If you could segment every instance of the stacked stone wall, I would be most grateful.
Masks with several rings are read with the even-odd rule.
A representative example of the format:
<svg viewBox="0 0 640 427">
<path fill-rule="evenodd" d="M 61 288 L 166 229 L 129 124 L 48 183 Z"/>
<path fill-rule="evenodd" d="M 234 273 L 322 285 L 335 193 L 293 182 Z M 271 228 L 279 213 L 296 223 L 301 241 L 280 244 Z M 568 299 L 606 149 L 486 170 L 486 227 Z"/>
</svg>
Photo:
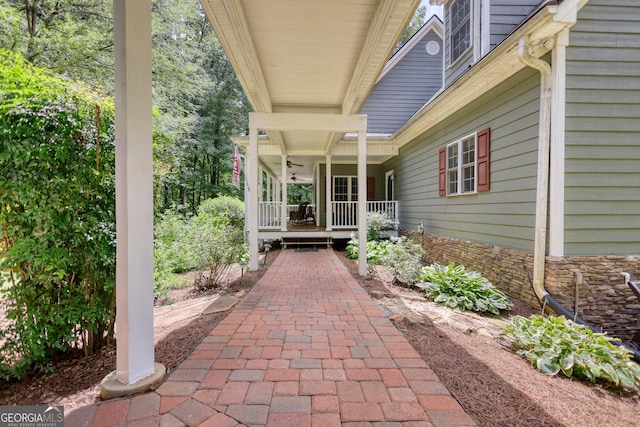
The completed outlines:
<svg viewBox="0 0 640 427">
<path fill-rule="evenodd" d="M 640 282 L 640 255 L 628 256 L 593 256 L 547 257 L 545 268 L 545 286 L 548 292 L 569 309 L 574 312 L 577 306 L 577 314 L 590 323 L 606 329 L 617 328 L 630 328 L 640 326 L 640 301 L 624 281 L 621 272 L 631 273 L 632 280 Z M 421 244 L 425 252 L 424 262 L 428 264 L 435 262 L 444 265 L 455 263 L 464 265 L 467 269 L 478 271 L 498 288 L 510 296 L 519 299 L 534 308 L 541 309 L 540 305 L 531 285 L 533 270 L 533 253 L 525 251 L 426 233 L 422 235 L 414 232 L 404 234 Z M 628 339 L 635 333 L 619 331 L 613 334 Z"/>
</svg>

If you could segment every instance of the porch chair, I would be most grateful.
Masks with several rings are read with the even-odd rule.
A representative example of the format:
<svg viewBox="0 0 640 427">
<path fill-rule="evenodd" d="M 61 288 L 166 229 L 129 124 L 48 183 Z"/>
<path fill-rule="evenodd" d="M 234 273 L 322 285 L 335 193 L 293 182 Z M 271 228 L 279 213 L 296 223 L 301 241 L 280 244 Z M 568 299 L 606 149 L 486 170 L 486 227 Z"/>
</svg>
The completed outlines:
<svg viewBox="0 0 640 427">
<path fill-rule="evenodd" d="M 297 209 L 290 212 L 290 222 L 304 222 L 306 219 L 306 214 L 307 210 L 308 202 L 304 202 L 300 203 Z"/>
</svg>

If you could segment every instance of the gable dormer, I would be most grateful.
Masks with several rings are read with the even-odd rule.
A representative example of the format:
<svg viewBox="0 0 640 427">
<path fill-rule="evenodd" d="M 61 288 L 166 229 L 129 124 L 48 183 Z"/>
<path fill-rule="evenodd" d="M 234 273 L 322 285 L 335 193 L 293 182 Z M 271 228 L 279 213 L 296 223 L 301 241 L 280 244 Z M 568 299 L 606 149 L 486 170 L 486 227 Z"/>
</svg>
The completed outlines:
<svg viewBox="0 0 640 427">
<path fill-rule="evenodd" d="M 444 27 L 445 25 L 444 73 L 445 86 L 447 86 L 488 53 L 503 40 L 544 1 L 538 0 L 431 0 L 431 5 L 443 5 Z"/>
</svg>

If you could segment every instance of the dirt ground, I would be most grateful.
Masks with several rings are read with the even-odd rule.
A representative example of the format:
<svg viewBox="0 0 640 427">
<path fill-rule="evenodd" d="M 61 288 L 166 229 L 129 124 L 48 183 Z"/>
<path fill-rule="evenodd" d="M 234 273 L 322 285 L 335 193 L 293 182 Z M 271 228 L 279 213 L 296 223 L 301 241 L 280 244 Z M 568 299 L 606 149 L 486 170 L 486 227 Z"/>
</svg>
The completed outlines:
<svg viewBox="0 0 640 427">
<path fill-rule="evenodd" d="M 436 324 L 424 316 L 424 324 L 409 322 L 400 317 L 394 317 L 399 328 L 479 426 L 621 426 L 640 426 L 640 397 L 637 391 L 613 390 L 560 377 L 549 377 L 538 372 L 526 361 L 510 351 L 502 340 L 470 330 L 466 331 L 440 323 Z M 57 404 L 65 406 L 65 410 L 95 402 L 99 399 L 99 383 L 107 374 L 115 369 L 115 350 L 111 348 L 89 358 L 61 362 L 56 365 L 54 373 L 29 377 L 20 382 L 0 383 L 0 405 L 17 404 Z M 195 320 L 177 323 L 172 327 L 156 333 L 156 360 L 166 366 L 169 372 L 175 369 L 193 350 L 217 323 L 229 313 L 228 312 L 200 316 Z M 359 277 L 355 261 L 345 259 L 343 251 L 335 251 L 361 285 L 370 293 L 399 294 L 408 295 L 413 291 L 394 286 L 385 278 Z M 236 275 L 225 292 L 248 291 L 264 272 L 263 268 L 257 272 Z M 171 293 L 170 298 L 175 301 L 201 296 L 188 289 Z M 525 305 L 515 300 L 515 310 L 506 315 L 520 314 L 527 315 L 531 310 Z M 277 251 L 271 251 L 268 262 L 277 257 Z"/>
</svg>

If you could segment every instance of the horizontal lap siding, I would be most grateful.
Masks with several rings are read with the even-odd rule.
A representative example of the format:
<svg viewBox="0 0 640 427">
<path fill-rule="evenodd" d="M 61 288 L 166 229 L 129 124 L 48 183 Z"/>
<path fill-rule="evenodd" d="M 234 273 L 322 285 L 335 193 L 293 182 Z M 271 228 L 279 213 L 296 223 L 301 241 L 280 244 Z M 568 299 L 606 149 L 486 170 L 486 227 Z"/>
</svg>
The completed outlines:
<svg viewBox="0 0 640 427">
<path fill-rule="evenodd" d="M 401 148 L 399 156 L 384 164 L 384 170 L 394 169 L 396 194 L 400 203 L 400 219 L 402 228 L 415 231 L 418 223 L 423 222 L 426 232 L 532 251 L 533 245 L 535 208 L 539 91 L 539 76 L 532 71 L 524 70 L 460 112 L 440 124 L 434 129 Z M 438 151 L 447 144 L 463 136 L 482 130 L 487 127 L 491 127 L 491 191 L 477 194 L 453 197 L 438 197 Z"/>
<path fill-rule="evenodd" d="M 429 31 L 390 71 L 377 82 L 360 112 L 368 115 L 367 130 L 371 133 L 393 133 L 402 125 L 442 87 L 442 39 L 433 31 Z M 426 51 L 426 46 L 429 41 L 436 41 L 440 46 L 440 51 L 435 55 L 429 55 Z"/>
<path fill-rule="evenodd" d="M 570 45 L 567 49 L 565 217 L 565 254 L 573 255 L 639 254 L 640 249 L 640 5 L 637 1 L 591 0 L 579 13 L 578 23 L 571 30 Z"/>
<path fill-rule="evenodd" d="M 491 0 L 490 5 L 490 46 L 492 49 L 506 38 L 535 8 L 540 2 L 540 0 L 521 0 L 517 1 L 511 0 Z"/>
</svg>

